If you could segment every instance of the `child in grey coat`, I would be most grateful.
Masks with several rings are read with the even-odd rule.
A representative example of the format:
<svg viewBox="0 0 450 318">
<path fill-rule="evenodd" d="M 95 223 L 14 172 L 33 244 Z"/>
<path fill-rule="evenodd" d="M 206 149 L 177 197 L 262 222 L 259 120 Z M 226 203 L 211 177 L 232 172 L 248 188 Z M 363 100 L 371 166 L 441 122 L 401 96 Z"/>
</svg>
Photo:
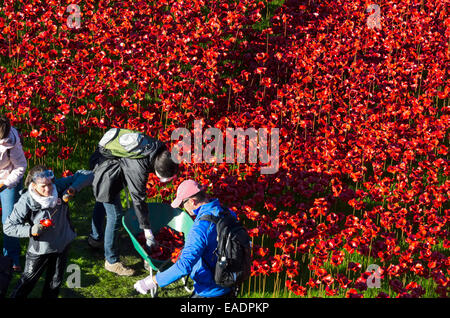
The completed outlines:
<svg viewBox="0 0 450 318">
<path fill-rule="evenodd" d="M 7 219 L 3 226 L 4 233 L 10 236 L 22 238 L 30 237 L 25 263 L 24 271 L 11 296 L 13 298 L 26 298 L 32 290 L 45 269 L 47 269 L 42 297 L 57 298 L 66 267 L 69 244 L 77 237 L 70 220 L 68 205 L 63 199 L 78 192 L 83 188 L 92 184 L 93 172 L 85 170 L 79 170 L 72 176 L 55 180 L 53 173 L 44 166 L 38 165 L 31 169 L 25 181 L 25 189 L 21 191 L 21 197 L 15 205 L 11 214 Z"/>
</svg>

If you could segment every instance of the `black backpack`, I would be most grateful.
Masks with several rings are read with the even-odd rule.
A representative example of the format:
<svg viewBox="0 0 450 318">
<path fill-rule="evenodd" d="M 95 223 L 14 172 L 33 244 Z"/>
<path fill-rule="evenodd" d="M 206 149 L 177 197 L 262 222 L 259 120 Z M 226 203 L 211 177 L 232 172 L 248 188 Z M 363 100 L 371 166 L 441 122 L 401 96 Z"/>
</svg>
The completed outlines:
<svg viewBox="0 0 450 318">
<path fill-rule="evenodd" d="M 13 268 L 13 264 L 11 259 L 2 255 L 0 255 L 0 298 L 4 298 L 6 295 L 7 290 L 10 282 L 12 278 Z"/>
<path fill-rule="evenodd" d="M 240 284 L 246 280 L 250 276 L 251 268 L 251 239 L 247 231 L 237 219 L 232 215 L 228 209 L 224 209 L 219 213 L 219 217 L 208 215 L 201 217 L 200 220 L 205 220 L 216 224 L 217 234 L 217 246 L 215 253 L 217 256 L 217 262 L 214 270 L 212 270 L 216 284 L 223 287 L 232 287 L 239 288 Z"/>
</svg>

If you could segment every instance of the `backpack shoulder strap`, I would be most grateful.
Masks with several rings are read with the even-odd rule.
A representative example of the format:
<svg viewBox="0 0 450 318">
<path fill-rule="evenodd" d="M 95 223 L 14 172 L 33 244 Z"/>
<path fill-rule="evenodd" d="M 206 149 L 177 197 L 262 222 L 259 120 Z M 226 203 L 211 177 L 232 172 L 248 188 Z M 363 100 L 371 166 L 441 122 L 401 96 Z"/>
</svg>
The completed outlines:
<svg viewBox="0 0 450 318">
<path fill-rule="evenodd" d="M 215 224 L 217 224 L 220 219 L 224 216 L 228 214 L 229 212 L 228 208 L 223 206 L 224 205 L 220 205 L 220 206 L 222 209 L 223 210 L 219 212 L 219 216 L 216 216 L 208 214 L 201 217 L 200 220 L 204 220 L 209 221 Z"/>
<path fill-rule="evenodd" d="M 219 221 L 219 217 L 214 216 L 209 214 L 203 216 L 199 219 L 202 220 L 203 220 L 211 222 L 215 224 Z"/>
</svg>

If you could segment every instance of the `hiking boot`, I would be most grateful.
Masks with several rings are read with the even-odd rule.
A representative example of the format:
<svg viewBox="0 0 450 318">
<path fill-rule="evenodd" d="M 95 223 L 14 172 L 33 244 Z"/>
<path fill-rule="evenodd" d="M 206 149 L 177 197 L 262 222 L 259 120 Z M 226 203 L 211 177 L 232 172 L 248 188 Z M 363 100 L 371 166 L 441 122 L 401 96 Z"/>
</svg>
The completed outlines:
<svg viewBox="0 0 450 318">
<path fill-rule="evenodd" d="M 91 248 L 98 249 L 102 249 L 104 247 L 104 243 L 103 240 L 95 240 L 90 234 L 88 237 L 88 244 Z"/>
<path fill-rule="evenodd" d="M 122 263 L 118 262 L 111 264 L 107 261 L 105 261 L 105 269 L 116 274 L 120 276 L 132 276 L 136 273 L 135 272 L 133 269 L 125 267 Z"/>
</svg>

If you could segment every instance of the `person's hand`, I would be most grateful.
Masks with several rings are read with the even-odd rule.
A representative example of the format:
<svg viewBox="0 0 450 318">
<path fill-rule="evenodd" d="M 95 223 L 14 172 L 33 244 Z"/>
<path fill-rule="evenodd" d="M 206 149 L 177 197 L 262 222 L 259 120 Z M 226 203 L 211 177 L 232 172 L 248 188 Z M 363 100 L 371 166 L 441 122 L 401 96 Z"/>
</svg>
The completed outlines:
<svg viewBox="0 0 450 318">
<path fill-rule="evenodd" d="M 64 194 L 62 198 L 65 203 L 66 201 L 66 204 L 69 200 L 73 198 L 76 192 L 72 187 L 69 187 Z"/>
<path fill-rule="evenodd" d="M 154 297 L 157 291 L 158 287 L 157 283 L 155 278 L 154 280 L 154 276 L 150 275 L 145 278 L 136 282 L 133 287 L 141 294 L 146 294 L 150 293 L 151 297 Z"/>
<path fill-rule="evenodd" d="M 35 237 L 39 236 L 40 235 L 44 232 L 46 228 L 42 224 L 38 223 L 36 224 L 34 224 L 31 229 L 31 235 Z"/>
<path fill-rule="evenodd" d="M 151 247 L 158 245 L 157 244 L 155 240 L 154 236 L 151 230 L 149 229 L 144 229 L 144 233 L 146 241 L 146 244 L 150 250 Z"/>
</svg>

